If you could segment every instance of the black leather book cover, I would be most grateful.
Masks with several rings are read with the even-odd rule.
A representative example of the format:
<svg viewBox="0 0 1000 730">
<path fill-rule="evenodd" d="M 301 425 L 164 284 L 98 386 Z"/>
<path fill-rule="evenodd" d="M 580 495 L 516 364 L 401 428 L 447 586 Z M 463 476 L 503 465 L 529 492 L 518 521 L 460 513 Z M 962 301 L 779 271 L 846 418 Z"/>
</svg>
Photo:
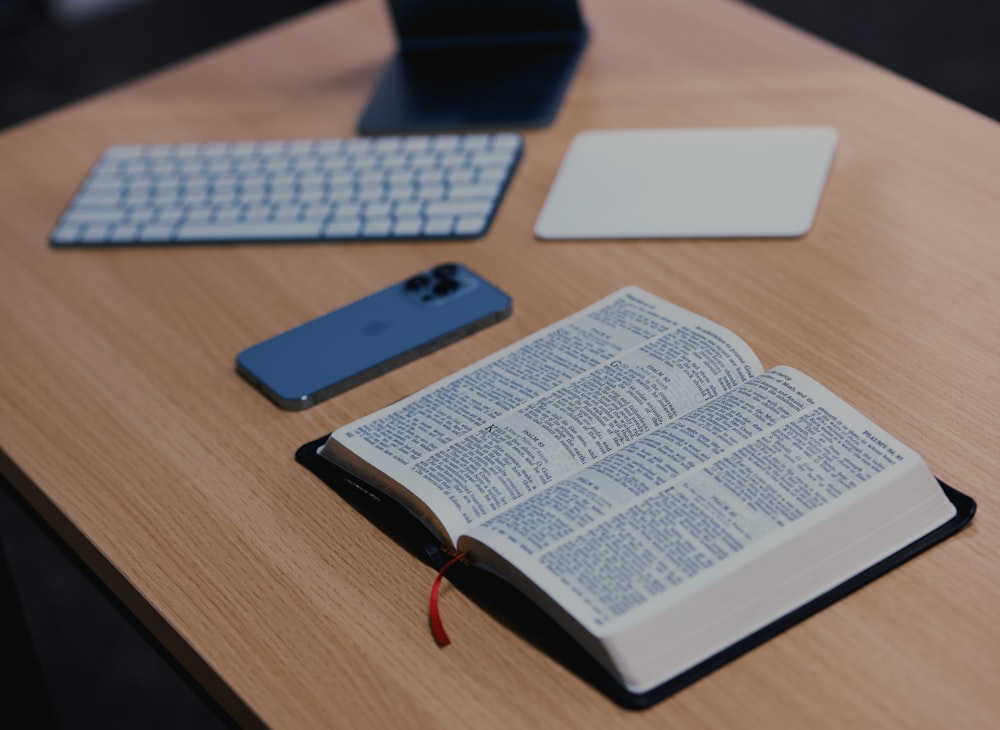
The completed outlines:
<svg viewBox="0 0 1000 730">
<path fill-rule="evenodd" d="M 960 530 L 972 519 L 976 509 L 975 500 L 939 481 L 958 512 L 951 520 L 883 560 L 686 671 L 649 691 L 637 694 L 626 689 L 588 654 L 551 618 L 512 586 L 489 572 L 457 564 L 448 570 L 447 580 L 491 615 L 620 705 L 632 709 L 648 708 L 856 590 Z M 326 440 L 325 436 L 301 446 L 296 453 L 296 460 L 327 484 L 348 504 L 409 552 L 431 567 L 439 570 L 450 558 L 430 531 L 401 505 L 369 485 L 365 484 L 316 453 Z M 428 630 L 428 641 L 433 641 Z"/>
</svg>

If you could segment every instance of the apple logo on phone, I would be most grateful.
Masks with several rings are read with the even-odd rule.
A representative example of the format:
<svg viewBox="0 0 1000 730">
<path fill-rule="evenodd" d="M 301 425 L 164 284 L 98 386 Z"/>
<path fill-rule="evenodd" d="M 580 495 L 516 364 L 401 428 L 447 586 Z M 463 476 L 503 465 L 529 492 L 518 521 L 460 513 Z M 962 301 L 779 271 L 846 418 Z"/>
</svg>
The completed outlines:
<svg viewBox="0 0 1000 730">
<path fill-rule="evenodd" d="M 379 334 L 389 329 L 391 325 L 387 322 L 382 320 L 374 320 L 369 322 L 362 327 L 362 331 L 365 335 L 374 336 Z"/>
</svg>

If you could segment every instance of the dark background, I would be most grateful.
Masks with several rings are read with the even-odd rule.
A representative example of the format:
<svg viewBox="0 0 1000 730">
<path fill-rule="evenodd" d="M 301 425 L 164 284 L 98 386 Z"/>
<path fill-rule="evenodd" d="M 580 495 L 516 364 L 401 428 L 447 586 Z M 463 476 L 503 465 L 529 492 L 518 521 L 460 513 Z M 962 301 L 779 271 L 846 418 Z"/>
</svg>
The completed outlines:
<svg viewBox="0 0 1000 730">
<path fill-rule="evenodd" d="M 0 0 L 0 128 L 20 121 L 324 3 L 319 0 L 47 0 Z M 1000 120 L 1000 0 L 748 0 L 755 5 L 994 118 Z M 74 20 L 56 9 L 65 3 L 126 2 L 120 10 Z"/>
<path fill-rule="evenodd" d="M 21 716 L 33 719 L 21 727 L 102 728 L 223 728 L 229 722 L 45 528 L 39 525 L 8 484 L 0 483 L 0 698 L 0 726 Z M 87 15 L 66 10 L 65 0 L 0 0 L 0 130 L 321 4 L 313 0 L 113 0 L 125 6 Z M 1000 0 L 751 0 L 753 4 L 993 118 L 1000 119 Z"/>
</svg>

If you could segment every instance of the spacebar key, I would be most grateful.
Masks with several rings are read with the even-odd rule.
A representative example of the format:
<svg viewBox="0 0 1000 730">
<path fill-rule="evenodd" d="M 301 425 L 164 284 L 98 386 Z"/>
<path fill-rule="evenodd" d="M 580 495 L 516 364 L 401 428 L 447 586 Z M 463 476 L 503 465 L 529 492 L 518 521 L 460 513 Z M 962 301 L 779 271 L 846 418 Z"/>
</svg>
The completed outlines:
<svg viewBox="0 0 1000 730">
<path fill-rule="evenodd" d="M 319 237 L 322 221 L 315 222 L 262 222 L 239 224 L 214 224 L 194 223 L 183 225 L 176 234 L 176 241 L 217 241 L 315 239 Z"/>
</svg>

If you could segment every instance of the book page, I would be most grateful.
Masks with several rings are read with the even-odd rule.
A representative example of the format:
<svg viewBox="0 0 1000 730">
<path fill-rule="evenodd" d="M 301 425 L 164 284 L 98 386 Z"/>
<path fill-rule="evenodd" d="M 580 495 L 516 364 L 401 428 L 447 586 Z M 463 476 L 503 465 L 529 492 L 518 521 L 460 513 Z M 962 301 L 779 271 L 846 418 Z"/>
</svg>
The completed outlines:
<svg viewBox="0 0 1000 730">
<path fill-rule="evenodd" d="M 897 475 L 917 468 L 925 475 L 923 487 L 875 521 L 889 522 L 932 499 L 942 503 L 936 520 L 941 524 L 955 512 L 918 456 L 810 378 L 788 368 L 778 368 L 757 377 L 478 526 L 468 536 L 513 565 L 592 633 L 610 632 L 616 623 L 630 623 L 694 592 L 706 582 L 732 572 L 839 509 Z"/>
<path fill-rule="evenodd" d="M 655 428 L 733 388 L 763 369 L 745 342 L 722 327 L 631 286 L 387 408 L 334 432 L 321 454 L 342 446 L 409 491 L 438 517 L 452 541 L 467 528 L 648 433 Z"/>
</svg>

